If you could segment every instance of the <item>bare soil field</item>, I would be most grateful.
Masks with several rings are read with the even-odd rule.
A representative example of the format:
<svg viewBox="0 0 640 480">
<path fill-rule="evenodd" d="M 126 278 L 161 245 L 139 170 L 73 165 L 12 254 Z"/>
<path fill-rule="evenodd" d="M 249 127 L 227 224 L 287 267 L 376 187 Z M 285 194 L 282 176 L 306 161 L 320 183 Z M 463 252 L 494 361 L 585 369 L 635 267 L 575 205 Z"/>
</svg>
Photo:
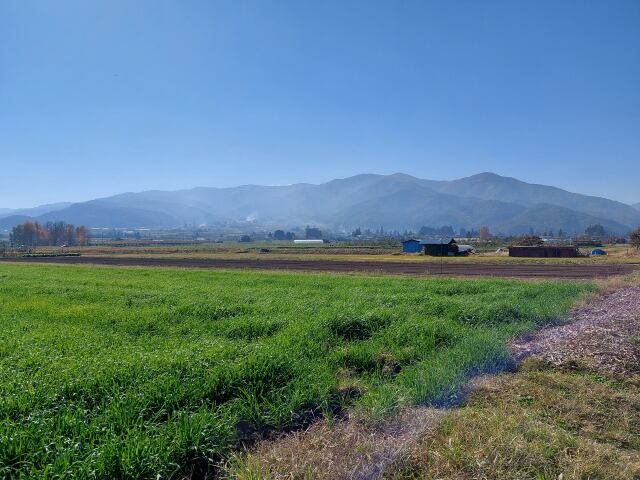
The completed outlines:
<svg viewBox="0 0 640 480">
<path fill-rule="evenodd" d="M 318 272 L 363 273 L 376 273 L 419 276 L 460 276 L 483 277 L 540 278 L 586 279 L 607 277 L 617 275 L 627 275 L 640 270 L 640 264 L 534 264 L 467 263 L 403 262 L 332 260 L 294 260 L 265 258 L 253 259 L 239 259 L 165 258 L 98 256 L 76 257 L 26 258 L 4 258 L 0 261 L 9 262 L 60 264 L 85 264 L 119 266 L 237 269 L 276 270 Z"/>
</svg>

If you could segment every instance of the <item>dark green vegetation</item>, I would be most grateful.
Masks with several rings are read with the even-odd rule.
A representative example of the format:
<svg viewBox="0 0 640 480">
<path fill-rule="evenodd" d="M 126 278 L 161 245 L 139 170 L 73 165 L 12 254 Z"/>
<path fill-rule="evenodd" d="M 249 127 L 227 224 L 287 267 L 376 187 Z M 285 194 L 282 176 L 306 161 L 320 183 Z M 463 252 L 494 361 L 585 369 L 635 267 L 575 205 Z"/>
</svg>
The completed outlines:
<svg viewBox="0 0 640 480">
<path fill-rule="evenodd" d="M 490 381 L 475 392 L 462 408 L 453 410 L 441 423 L 435 433 L 427 436 L 388 471 L 384 478 L 397 480 L 454 478 L 462 480 L 484 478 L 509 480 L 514 479 L 640 479 L 640 379 L 637 375 L 624 378 L 602 375 L 586 368 L 568 370 L 554 369 L 529 360 L 516 375 L 504 375 Z"/>
<path fill-rule="evenodd" d="M 229 272 L 198 270 L 70 267 L 0 264 L 0 476 L 44 477 L 153 478 L 187 471 L 202 474 L 232 448 L 270 432 L 298 428 L 320 415 L 332 415 L 350 406 L 373 421 L 408 403 L 449 403 L 468 373 L 504 366 L 506 339 L 564 314 L 579 295 L 593 287 L 576 283 L 532 283 L 491 280 L 426 280 L 401 278 Z"/>
</svg>

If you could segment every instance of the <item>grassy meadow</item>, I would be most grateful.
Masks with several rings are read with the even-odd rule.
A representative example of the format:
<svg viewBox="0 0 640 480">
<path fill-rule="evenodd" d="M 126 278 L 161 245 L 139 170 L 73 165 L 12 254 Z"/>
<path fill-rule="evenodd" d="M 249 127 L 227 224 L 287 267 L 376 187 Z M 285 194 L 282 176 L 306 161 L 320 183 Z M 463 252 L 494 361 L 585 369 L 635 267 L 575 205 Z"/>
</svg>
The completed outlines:
<svg viewBox="0 0 640 480">
<path fill-rule="evenodd" d="M 113 268 L 1 264 L 0 269 L 0 477 L 47 478 L 166 478 L 188 472 L 201 477 L 232 450 L 268 434 L 302 427 L 320 416 L 331 417 L 350 407 L 364 421 L 376 422 L 408 404 L 449 404 L 457 398 L 460 387 L 470 373 L 502 368 L 508 361 L 506 340 L 564 315 L 581 294 L 595 288 L 587 283 L 402 278 L 398 277 L 239 272 L 175 269 Z"/>
</svg>

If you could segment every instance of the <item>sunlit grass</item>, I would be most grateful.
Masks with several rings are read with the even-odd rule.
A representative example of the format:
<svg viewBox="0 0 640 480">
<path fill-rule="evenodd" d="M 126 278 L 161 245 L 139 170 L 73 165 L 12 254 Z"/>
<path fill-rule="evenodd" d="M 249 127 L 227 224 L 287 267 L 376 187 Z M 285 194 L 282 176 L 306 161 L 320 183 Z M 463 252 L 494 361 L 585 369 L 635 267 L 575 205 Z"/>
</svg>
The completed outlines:
<svg viewBox="0 0 640 480">
<path fill-rule="evenodd" d="M 593 288 L 584 283 L 445 280 L 167 269 L 110 268 L 2 264 L 0 268 L 0 476 L 43 477 L 156 478 L 195 466 L 204 470 L 242 442 L 251 441 L 268 432 L 299 428 L 321 415 L 334 414 L 349 406 L 373 421 L 408 403 L 445 404 L 454 400 L 467 374 L 502 367 L 506 361 L 505 340 L 563 315 L 582 293 Z"/>
<path fill-rule="evenodd" d="M 521 479 L 640 479 L 640 379 L 637 375 L 625 378 L 604 376 L 585 368 L 566 370 L 550 368 L 529 360 L 516 375 L 503 375 L 485 382 L 466 401 L 462 408 L 452 410 L 444 416 L 435 432 L 430 432 L 389 467 L 382 477 L 391 480 L 462 478 Z"/>
</svg>

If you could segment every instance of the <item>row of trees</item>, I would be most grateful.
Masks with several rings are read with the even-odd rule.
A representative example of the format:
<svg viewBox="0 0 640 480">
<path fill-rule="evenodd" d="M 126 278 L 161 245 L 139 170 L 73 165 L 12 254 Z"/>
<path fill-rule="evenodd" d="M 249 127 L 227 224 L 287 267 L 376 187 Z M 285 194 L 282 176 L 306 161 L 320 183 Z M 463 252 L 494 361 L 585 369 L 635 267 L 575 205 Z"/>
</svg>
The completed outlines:
<svg viewBox="0 0 640 480">
<path fill-rule="evenodd" d="M 536 235 L 524 235 L 514 239 L 512 243 L 519 246 L 539 246 L 545 244 L 542 238 Z M 640 227 L 631 232 L 629 244 L 637 249 L 640 249 Z M 617 237 L 611 237 L 608 239 L 608 243 L 626 243 L 626 239 Z"/>
<path fill-rule="evenodd" d="M 275 230 L 272 235 L 270 234 L 272 239 L 278 241 L 282 241 L 287 240 L 291 241 L 295 239 L 296 237 L 295 233 L 294 233 L 290 231 L 279 230 Z"/>
<path fill-rule="evenodd" d="M 456 236 L 456 232 L 452 226 L 443 226 L 439 227 L 422 226 L 418 232 L 418 236 L 437 236 L 435 235 L 450 237 Z M 469 230 L 461 227 L 457 235 L 457 236 L 465 238 L 479 238 L 482 240 L 487 240 L 491 238 L 491 234 L 488 227 L 484 226 L 477 230 L 473 229 Z"/>
<path fill-rule="evenodd" d="M 584 233 L 591 238 L 603 238 L 607 236 L 607 232 L 604 227 L 600 224 L 596 224 L 594 225 L 590 225 L 586 228 Z"/>
<path fill-rule="evenodd" d="M 291 241 L 296 239 L 296 236 L 294 232 L 281 230 L 280 229 L 273 232 L 274 233 L 269 232 L 267 236 L 267 240 L 286 241 Z M 311 227 L 305 227 L 305 239 L 323 239 L 323 234 L 321 230 L 317 228 Z M 240 237 L 239 242 L 249 242 L 254 241 L 250 235 L 245 234 Z"/>
<path fill-rule="evenodd" d="M 449 226 L 435 227 L 424 226 L 419 229 L 418 235 L 425 236 L 431 236 L 435 235 L 446 236 L 455 236 L 453 227 Z M 459 237 L 480 237 L 483 241 L 488 239 L 492 236 L 487 226 L 483 226 L 478 230 L 473 229 L 469 230 L 461 228 L 459 232 Z M 606 229 L 599 223 L 594 225 L 589 225 L 585 230 L 583 234 L 584 236 L 595 239 L 604 239 L 608 237 Z M 568 235 L 561 229 L 557 231 L 557 236 L 552 229 L 548 229 L 540 234 L 544 237 L 553 237 L 564 238 Z M 538 237 L 539 235 L 535 233 L 533 228 L 530 228 L 529 234 L 524 237 Z"/>
<path fill-rule="evenodd" d="M 44 226 L 37 222 L 25 221 L 25 222 L 13 228 L 10 234 L 10 243 L 15 247 L 23 247 L 34 248 L 38 246 L 57 246 L 68 245 L 66 246 L 88 245 L 89 241 L 89 230 L 84 226 L 75 227 L 74 225 L 63 222 L 47 222 Z"/>
<path fill-rule="evenodd" d="M 427 226 L 422 226 L 418 232 L 418 235 L 423 236 L 432 236 L 437 235 L 453 237 L 455 234 L 454 230 L 452 226 L 443 226 L 439 228 L 435 227 Z"/>
</svg>

